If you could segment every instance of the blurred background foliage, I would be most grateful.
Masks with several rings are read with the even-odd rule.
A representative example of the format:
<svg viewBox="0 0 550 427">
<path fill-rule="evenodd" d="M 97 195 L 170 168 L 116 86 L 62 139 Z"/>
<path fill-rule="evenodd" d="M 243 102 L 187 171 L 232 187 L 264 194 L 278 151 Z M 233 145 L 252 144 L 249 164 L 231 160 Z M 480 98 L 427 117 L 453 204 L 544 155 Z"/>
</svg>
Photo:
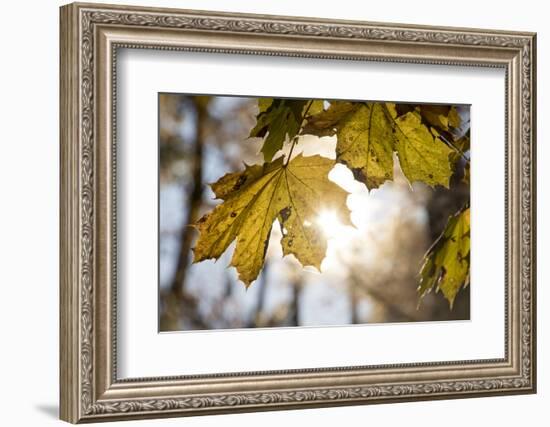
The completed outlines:
<svg viewBox="0 0 550 427">
<path fill-rule="evenodd" d="M 330 217 L 320 219 L 330 241 L 320 273 L 310 267 L 304 268 L 291 256 L 282 258 L 280 227 L 273 227 L 264 267 L 257 281 L 247 290 L 237 279 L 235 269 L 227 267 L 231 258 L 232 247 L 216 262 L 211 260 L 192 265 L 191 249 L 197 236 L 196 230 L 189 226 L 218 203 L 208 185 L 228 172 L 242 170 L 244 164 L 262 163 L 261 140 L 247 137 L 258 113 L 258 98 L 159 94 L 159 177 L 160 181 L 159 220 L 160 331 L 265 327 L 334 325 L 470 319 L 470 292 L 468 287 L 459 293 L 452 310 L 441 295 L 431 293 L 420 301 L 417 294 L 418 274 L 427 249 L 441 233 L 449 217 L 469 199 L 469 186 L 462 181 L 463 167 L 452 178 L 451 189 L 432 189 L 421 183 L 408 184 L 396 162 L 395 179 L 370 192 L 354 179 L 350 171 L 338 164 L 329 177 L 349 192 L 348 203 L 355 228 L 343 226 Z M 300 139 L 295 151 L 334 158 L 335 138 L 306 135 Z M 469 120 L 469 111 L 461 111 L 464 116 Z"/>
</svg>

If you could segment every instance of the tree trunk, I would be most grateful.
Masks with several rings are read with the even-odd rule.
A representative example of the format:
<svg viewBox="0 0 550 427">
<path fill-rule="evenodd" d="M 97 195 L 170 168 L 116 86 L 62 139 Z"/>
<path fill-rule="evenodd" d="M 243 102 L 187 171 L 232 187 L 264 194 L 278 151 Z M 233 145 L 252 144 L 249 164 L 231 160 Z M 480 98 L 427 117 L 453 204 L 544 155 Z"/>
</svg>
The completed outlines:
<svg viewBox="0 0 550 427">
<path fill-rule="evenodd" d="M 264 309 L 265 303 L 266 292 L 268 283 L 269 261 L 265 259 L 263 270 L 256 286 L 258 286 L 258 292 L 256 305 L 254 314 L 250 317 L 249 327 L 260 327 L 264 326 L 265 320 L 262 315 Z"/>
<path fill-rule="evenodd" d="M 299 326 L 300 316 L 300 302 L 302 289 L 303 285 L 300 278 L 296 278 L 292 284 L 293 296 L 291 303 L 290 312 L 290 326 Z"/>
<path fill-rule="evenodd" d="M 190 260 L 190 254 L 195 230 L 190 225 L 198 219 L 202 202 L 203 188 L 203 149 L 206 130 L 207 112 L 206 104 L 193 100 L 197 115 L 197 133 L 194 146 L 192 163 L 193 167 L 190 192 L 186 204 L 188 208 L 181 232 L 176 271 L 169 289 L 162 297 L 164 308 L 160 321 L 160 327 L 162 331 L 173 330 L 178 330 L 183 310 L 187 310 L 187 315 L 195 327 L 203 329 L 206 325 L 197 310 L 197 302 L 194 297 L 185 292 L 185 279 Z"/>
<path fill-rule="evenodd" d="M 349 280 L 349 297 L 351 316 L 351 324 L 359 324 L 360 322 L 358 310 L 359 297 L 358 293 L 357 284 L 353 280 Z"/>
</svg>

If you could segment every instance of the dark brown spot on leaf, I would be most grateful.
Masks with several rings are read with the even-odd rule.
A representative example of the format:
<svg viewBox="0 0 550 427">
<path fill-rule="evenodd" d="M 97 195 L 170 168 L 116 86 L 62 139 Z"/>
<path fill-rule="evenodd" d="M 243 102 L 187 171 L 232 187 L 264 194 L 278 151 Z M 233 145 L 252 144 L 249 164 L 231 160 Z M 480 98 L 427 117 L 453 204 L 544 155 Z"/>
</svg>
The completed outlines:
<svg viewBox="0 0 550 427">
<path fill-rule="evenodd" d="M 355 179 L 361 182 L 365 183 L 366 181 L 366 177 L 361 168 L 352 168 L 351 170 Z"/>
<path fill-rule="evenodd" d="M 241 175 L 238 179 L 233 188 L 233 191 L 236 191 L 240 189 L 244 184 L 246 182 L 247 178 L 245 175 Z"/>
<path fill-rule="evenodd" d="M 283 221 L 283 222 L 287 220 L 291 214 L 291 208 L 292 207 L 288 206 L 284 208 L 279 212 L 279 213 Z"/>
</svg>

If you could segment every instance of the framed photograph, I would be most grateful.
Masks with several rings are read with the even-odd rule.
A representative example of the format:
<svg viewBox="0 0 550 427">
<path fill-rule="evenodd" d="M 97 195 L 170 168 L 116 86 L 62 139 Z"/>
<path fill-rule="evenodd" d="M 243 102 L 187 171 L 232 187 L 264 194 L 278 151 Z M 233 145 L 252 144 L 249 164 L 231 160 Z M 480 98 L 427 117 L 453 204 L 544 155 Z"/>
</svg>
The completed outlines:
<svg viewBox="0 0 550 427">
<path fill-rule="evenodd" d="M 536 392 L 535 245 L 536 225 L 535 136 L 536 34 L 527 33 L 87 4 L 72 4 L 61 7 L 61 218 L 60 349 L 61 419 L 74 423 L 85 422 L 528 393 Z"/>
</svg>

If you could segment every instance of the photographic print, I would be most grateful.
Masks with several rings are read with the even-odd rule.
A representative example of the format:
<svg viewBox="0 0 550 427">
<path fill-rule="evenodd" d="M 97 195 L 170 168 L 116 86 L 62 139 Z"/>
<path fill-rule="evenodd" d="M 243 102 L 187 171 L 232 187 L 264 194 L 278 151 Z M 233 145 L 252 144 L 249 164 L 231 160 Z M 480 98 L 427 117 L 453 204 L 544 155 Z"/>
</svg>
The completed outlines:
<svg viewBox="0 0 550 427">
<path fill-rule="evenodd" d="M 376 323 L 463 320 L 470 319 L 470 106 L 380 101 L 277 98 L 160 93 L 159 98 L 159 331 L 179 331 L 247 328 L 323 326 Z"/>
<path fill-rule="evenodd" d="M 93 422 L 536 393 L 536 33 L 385 23 L 80 3 L 63 6 L 60 15 L 60 419 L 74 423 Z M 473 212 L 473 244 L 470 240 L 470 217 Z"/>
</svg>

